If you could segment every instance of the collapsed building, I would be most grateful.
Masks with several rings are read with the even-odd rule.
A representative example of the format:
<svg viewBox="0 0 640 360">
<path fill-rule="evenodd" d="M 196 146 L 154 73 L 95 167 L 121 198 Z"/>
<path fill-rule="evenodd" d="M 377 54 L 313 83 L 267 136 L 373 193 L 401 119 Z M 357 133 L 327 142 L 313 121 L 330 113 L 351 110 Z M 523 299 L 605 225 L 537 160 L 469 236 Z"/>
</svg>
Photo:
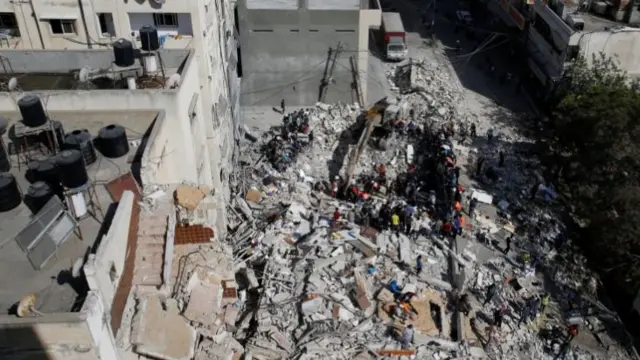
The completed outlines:
<svg viewBox="0 0 640 360">
<path fill-rule="evenodd" d="M 553 190 L 540 182 L 534 144 L 509 129 L 495 130 L 493 143 L 477 142 L 494 125 L 463 108 L 464 96 L 438 63 L 415 61 L 386 67 L 392 95 L 368 110 L 360 103 L 325 104 L 276 115 L 272 128 L 257 130 L 249 124 L 242 129 L 243 139 L 236 137 L 237 95 L 215 91 L 233 68 L 205 76 L 204 63 L 193 50 L 156 50 L 163 71 L 149 73 L 148 54 L 123 67 L 111 64 L 122 59 L 108 51 L 38 52 L 37 68 L 30 68 L 32 53 L 12 52 L 6 55 L 13 69 L 0 96 L 0 108 L 9 126 L 2 139 L 7 145 L 10 176 L 3 176 L 1 184 L 11 184 L 0 229 L 11 233 L 2 245 L 2 264 L 16 277 L 3 277 L 1 338 L 12 349 L 1 354 L 9 359 L 45 355 L 52 359 L 360 359 L 372 359 L 382 356 L 445 359 L 476 358 L 553 358 L 559 353 L 565 325 L 580 323 L 582 330 L 568 351 L 575 358 L 628 359 L 628 347 L 618 346 L 608 331 L 618 319 L 579 286 L 592 276 L 576 256 L 569 259 L 554 246 L 565 233 L 546 205 L 554 198 Z M 476 215 L 456 239 L 439 236 L 436 217 L 425 215 L 434 188 L 439 208 L 451 205 L 444 185 L 426 175 L 408 196 L 402 179 L 428 173 L 440 132 L 457 140 L 450 147 L 458 165 L 473 168 L 481 157 L 486 165 L 472 182 L 465 170 L 459 180 L 466 197 L 479 200 Z M 60 198 L 51 195 L 43 207 L 31 209 L 14 190 L 31 188 L 27 171 L 59 163 L 59 151 L 81 150 L 88 187 L 67 187 Z M 391 231 L 367 219 L 358 200 L 340 195 L 347 185 L 358 187 L 379 176 L 383 164 L 387 182 L 366 193 L 374 206 L 418 204 L 412 231 Z M 44 137 L 27 138 L 33 123 L 16 101 L 25 97 L 23 91 L 36 92 L 45 116 Z M 521 324 L 520 308 L 551 285 L 559 287 L 547 312 Z M 92 138 L 116 128 L 120 141 L 115 154 Z M 495 330 L 490 311 L 504 306 L 506 313 L 503 325 Z M 495 252 L 515 233 L 514 254 L 506 257 Z M 412 324 L 414 331 L 410 346 L 398 342 L 397 335 Z M 521 234 L 526 223 L 540 230 L 530 241 Z M 511 154 L 505 166 L 500 166 L 494 155 L 501 151 Z M 491 283 L 499 287 L 495 297 L 482 296 Z M 398 311 L 398 298 L 407 299 L 410 312 Z M 468 293 L 469 311 L 462 311 L 459 299 Z M 370 11 L 355 1 L 352 15 Z M 537 261 L 536 265 L 520 261 L 525 252 Z M 67 224 L 64 236 L 53 230 L 59 223 Z M 241 146 L 234 161 L 231 143 Z M 59 140 L 54 119 L 64 127 Z M 117 47 L 131 53 L 125 41 Z M 540 276 L 545 270 L 554 275 L 551 279 Z M 87 202 L 77 203 L 79 192 Z M 418 255 L 423 263 L 417 271 Z"/>
</svg>

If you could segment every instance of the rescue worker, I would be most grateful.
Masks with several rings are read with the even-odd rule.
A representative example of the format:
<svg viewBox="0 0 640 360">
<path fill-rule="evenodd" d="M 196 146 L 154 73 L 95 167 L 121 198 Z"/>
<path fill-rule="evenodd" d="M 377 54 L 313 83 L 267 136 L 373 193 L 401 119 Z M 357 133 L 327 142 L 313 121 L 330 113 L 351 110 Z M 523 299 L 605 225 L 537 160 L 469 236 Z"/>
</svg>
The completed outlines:
<svg viewBox="0 0 640 360">
<path fill-rule="evenodd" d="M 544 313 L 549 303 L 550 299 L 550 297 L 548 293 L 546 293 L 541 296 L 540 311 L 541 314 L 545 314 Z"/>
<path fill-rule="evenodd" d="M 281 111 L 284 115 L 285 111 L 285 101 L 286 100 L 282 99 L 280 104 L 281 108 Z"/>
<path fill-rule="evenodd" d="M 416 271 L 417 275 L 420 275 L 422 271 L 424 266 L 423 267 L 422 259 L 422 255 L 418 255 L 418 256 L 416 260 Z"/>
<path fill-rule="evenodd" d="M 340 214 L 339 208 L 336 208 L 333 214 L 333 218 L 334 222 L 338 222 L 339 221 L 341 217 L 341 212 Z"/>
<path fill-rule="evenodd" d="M 492 284 L 488 286 L 486 292 L 485 297 L 486 295 L 485 300 L 483 304 L 483 307 L 490 303 L 493 298 L 497 293 L 497 285 L 494 283 L 492 283 Z"/>
<path fill-rule="evenodd" d="M 500 309 L 495 309 L 493 315 L 493 324 L 496 328 L 500 329 L 502 326 L 504 314 L 502 310 Z"/>
<path fill-rule="evenodd" d="M 477 197 L 476 199 L 475 197 L 471 199 L 469 203 L 468 215 L 472 218 L 473 218 L 473 215 L 478 202 Z"/>
<path fill-rule="evenodd" d="M 409 324 L 411 325 L 406 326 L 402 333 L 401 338 L 400 336 L 400 341 L 403 349 L 408 349 L 411 345 L 413 341 L 414 336 L 414 332 L 413 325 Z"/>
<path fill-rule="evenodd" d="M 505 256 L 506 255 L 509 253 L 509 252 L 511 248 L 511 244 L 513 239 L 513 235 L 510 235 L 506 240 L 506 246 L 503 252 Z"/>
<path fill-rule="evenodd" d="M 338 192 L 338 184 L 339 176 L 335 176 L 334 180 L 332 181 L 331 186 L 330 196 L 335 198 L 337 196 Z"/>
<path fill-rule="evenodd" d="M 392 230 L 398 232 L 399 230 L 400 221 L 400 217 L 397 213 L 395 211 L 391 217 L 391 224 Z"/>
</svg>

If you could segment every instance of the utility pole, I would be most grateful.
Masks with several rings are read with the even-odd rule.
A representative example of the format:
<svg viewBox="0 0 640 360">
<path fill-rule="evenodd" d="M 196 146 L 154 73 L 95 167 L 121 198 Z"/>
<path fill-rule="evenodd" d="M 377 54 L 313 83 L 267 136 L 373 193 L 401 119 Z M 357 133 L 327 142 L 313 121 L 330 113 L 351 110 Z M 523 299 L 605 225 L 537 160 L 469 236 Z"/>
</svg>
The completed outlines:
<svg viewBox="0 0 640 360">
<path fill-rule="evenodd" d="M 331 83 L 333 71 L 334 71 L 336 63 L 338 57 L 342 51 L 342 42 L 338 42 L 336 50 L 334 52 L 330 47 L 329 52 L 328 61 L 332 62 L 327 72 L 325 67 L 325 75 L 322 80 L 319 101 L 324 103 L 329 84 Z"/>
<path fill-rule="evenodd" d="M 350 56 L 350 63 L 352 72 L 353 80 L 353 90 L 354 88 L 356 94 L 356 98 L 361 108 L 364 108 L 365 104 L 364 105 L 364 100 L 362 96 L 362 90 L 358 72 L 357 63 L 354 56 Z"/>
</svg>

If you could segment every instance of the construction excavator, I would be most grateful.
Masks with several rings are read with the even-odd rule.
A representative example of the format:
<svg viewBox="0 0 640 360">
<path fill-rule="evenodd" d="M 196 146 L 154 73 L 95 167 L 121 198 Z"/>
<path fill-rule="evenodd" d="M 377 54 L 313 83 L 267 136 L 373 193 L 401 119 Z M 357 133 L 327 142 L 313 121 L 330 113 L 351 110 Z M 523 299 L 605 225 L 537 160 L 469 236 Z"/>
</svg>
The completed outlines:
<svg viewBox="0 0 640 360">
<path fill-rule="evenodd" d="M 382 99 L 377 102 L 363 114 L 364 119 L 361 119 L 364 123 L 363 129 L 355 148 L 351 151 L 345 176 L 344 191 L 348 188 L 362 153 L 370 138 L 376 129 L 380 129 L 382 133 L 387 132 L 396 120 L 397 122 L 400 112 L 400 108 L 394 98 L 387 97 Z"/>
</svg>

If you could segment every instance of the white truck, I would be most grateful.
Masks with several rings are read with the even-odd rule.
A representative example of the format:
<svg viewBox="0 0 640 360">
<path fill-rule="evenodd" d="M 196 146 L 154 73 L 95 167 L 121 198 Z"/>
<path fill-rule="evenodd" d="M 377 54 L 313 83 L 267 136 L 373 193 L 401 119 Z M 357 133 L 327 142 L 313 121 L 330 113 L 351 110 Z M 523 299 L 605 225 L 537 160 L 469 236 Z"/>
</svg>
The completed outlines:
<svg viewBox="0 0 640 360">
<path fill-rule="evenodd" d="M 382 12 L 382 25 L 383 43 L 386 59 L 390 61 L 403 61 L 407 56 L 406 35 L 400 14 L 396 12 Z"/>
</svg>

